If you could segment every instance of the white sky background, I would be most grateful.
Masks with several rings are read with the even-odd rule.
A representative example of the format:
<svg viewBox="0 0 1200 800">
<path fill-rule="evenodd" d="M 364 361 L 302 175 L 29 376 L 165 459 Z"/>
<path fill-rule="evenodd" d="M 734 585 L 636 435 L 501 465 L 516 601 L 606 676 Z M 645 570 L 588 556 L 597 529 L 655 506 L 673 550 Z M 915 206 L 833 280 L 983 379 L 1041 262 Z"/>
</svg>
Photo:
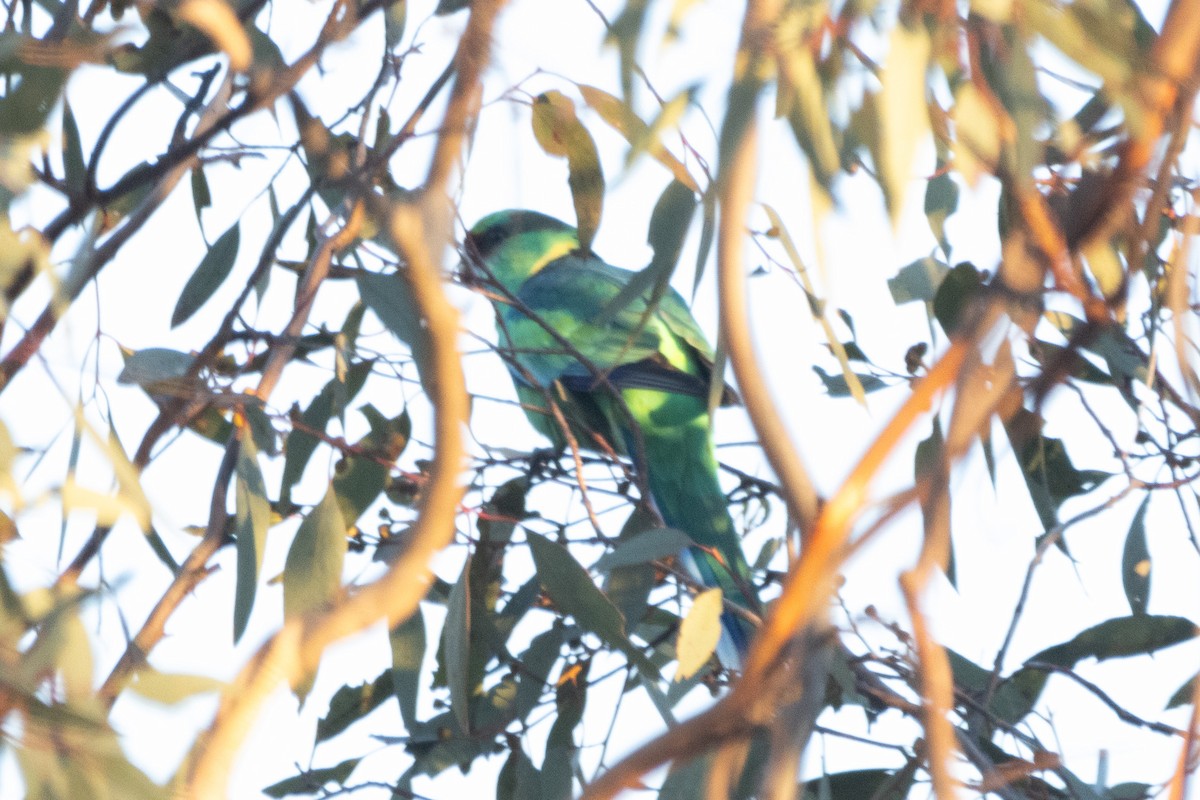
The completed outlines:
<svg viewBox="0 0 1200 800">
<path fill-rule="evenodd" d="M 203 251 L 186 181 L 78 303 L 44 351 L 0 398 L 0 415 L 20 445 L 52 448 L 28 477 L 26 495 L 37 507 L 17 519 L 24 539 L 4 551 L 10 576 L 23 590 L 45 585 L 58 574 L 58 501 L 40 497 L 64 476 L 75 397 L 90 398 L 97 375 L 107 399 L 88 410 L 99 431 L 109 402 L 126 450 L 132 452 L 155 410 L 139 389 L 114 384 L 121 365 L 113 340 L 129 347 L 200 348 L 248 273 L 271 223 L 263 189 L 284 156 L 209 168 L 215 204 L 202 217 L 210 243 L 235 220 L 243 219 L 241 255 L 232 277 L 195 319 L 171 332 L 167 327 L 175 300 Z M 875 183 L 864 174 L 840 184 L 838 212 L 814 222 L 807 179 L 786 126 L 767 124 L 758 197 L 779 209 L 829 304 L 852 313 L 863 350 L 880 366 L 900 365 L 907 347 L 929 337 L 923 307 L 893 305 L 885 279 L 935 246 L 921 211 L 924 180 L 933 167 L 931 150 L 914 168 L 912 200 L 894 238 Z M 995 492 L 977 453 L 956 472 L 954 519 L 959 588 L 937 581 L 926 602 L 940 641 L 989 666 L 1010 619 L 1040 525 L 1002 434 Z M 832 491 L 908 392 L 902 385 L 870 395 L 868 407 L 827 397 L 810 364 L 836 372 L 802 293 L 787 273 L 771 267 L 750 282 L 753 320 L 766 374 L 822 492 Z M 320 747 L 310 763 L 313 726 L 336 688 L 372 679 L 390 663 L 385 636 L 375 629 L 329 652 L 304 710 L 281 690 L 243 751 L 231 797 L 256 797 L 261 787 L 294 773 L 294 764 L 328 766 L 352 755 L 381 749 L 354 777 L 391 780 L 408 765 L 399 748 L 382 749 L 361 732 Z M 615 51 L 602 46 L 604 29 L 583 0 L 515 0 L 502 18 L 484 99 L 494 101 L 519 82 L 530 95 L 554 88 L 576 97 L 568 78 L 619 93 Z M 1055 550 L 1042 566 L 1008 660 L 1010 668 L 1044 647 L 1065 641 L 1090 624 L 1129 613 L 1120 588 L 1120 548 L 1139 497 L 1067 534 L 1078 569 Z M 500 207 L 530 207 L 572 220 L 564 162 L 544 156 L 530 134 L 527 106 L 499 100 L 485 107 L 462 184 L 461 213 L 467 224 Z M 281 589 L 261 586 L 249 629 L 238 648 L 231 643 L 234 552 L 228 547 L 216 559 L 221 566 L 174 615 L 150 662 L 164 672 L 199 672 L 229 679 L 281 621 Z M 704 80 L 697 102 L 718 126 L 742 5 L 731 0 L 710 0 L 689 13 L 681 43 L 658 47 L 669 3 L 654 3 L 641 64 L 664 98 Z M 1110 710 L 1066 680 L 1052 676 L 1047 697 L 1072 698 L 1055 721 L 1066 762 L 1086 780 L 1100 749 L 1108 749 L 1108 780 L 1167 778 L 1179 746 L 1118 723 Z M 636 269 L 647 262 L 646 222 L 669 173 L 645 157 L 627 175 L 623 169 L 624 142 L 593 115 L 583 115 L 602 152 L 609 190 L 595 250 L 612 263 Z M 120 653 L 122 625 L 136 630 L 168 581 L 132 523 L 116 528 L 99 564 L 118 597 L 93 605 L 87 618 L 96 638 L 96 680 L 103 680 Z M 203 523 L 220 450 L 187 434 L 153 462 L 143 478 L 161 534 L 180 560 L 195 542 L 182 528 Z M 125 694 L 113 713 L 132 759 L 156 779 L 165 781 L 214 709 L 211 696 L 168 710 Z M 1080 664 L 1078 672 L 1106 687 L 1117 701 L 1144 717 L 1183 726 L 1183 716 L 1160 712 L 1167 698 L 1193 670 L 1199 648 L 1188 644 L 1154 658 Z M 858 617 L 869 604 L 907 627 L 894 577 L 915 555 L 921 525 L 915 512 L 864 548 L 847 571 L 845 605 Z M 384 41 L 379 16 L 324 58 L 325 76 L 309 75 L 299 88 L 311 111 L 332 119 L 373 80 Z M 1149 611 L 1200 617 L 1197 595 L 1165 597 L 1162 587 L 1196 585 L 1197 561 L 1173 503 L 1165 496 L 1152 503 L 1148 523 L 1157 586 Z M 399 92 L 389 107 L 395 129 L 449 59 L 466 15 L 427 19 L 434 2 L 411 2 L 406 43 L 416 37 L 422 49 L 406 58 Z M 179 104 L 158 91 L 117 132 L 99 175 L 103 187 L 162 146 Z M 965 194 L 948 228 L 954 257 L 990 270 L 997 260 L 996 187 L 986 182 Z M 81 128 L 86 152 L 108 114 L 141 80 L 85 68 L 67 90 Z M 519 410 L 479 401 L 472 430 L 487 445 L 529 449 L 537 440 Z M 329 3 L 278 3 L 271 32 L 289 60 L 307 46 Z M 413 788 L 437 798 L 493 793 L 499 757 L 462 776 L 455 769 Z M 1047 436 L 1065 436 L 1077 465 L 1102 465 L 1109 454 L 1100 437 L 1055 428 L 1055 406 L 1078 404 L 1064 391 L 1053 399 Z M 275 397 L 280 413 L 296 397 L 303 406 L 329 376 L 323 361 L 319 367 L 290 366 Z M 262 113 L 234 128 L 238 140 L 256 145 L 292 137 L 292 115 L 282 105 L 277 119 Z M 831 771 L 883 763 L 881 752 L 827 740 L 812 747 Z M 471 389 L 508 397 L 512 386 L 497 358 L 481 354 L 466 360 Z M 414 187 L 424 175 L 430 136 L 405 145 L 395 162 L 397 182 Z M 392 416 L 416 389 L 374 378 L 358 397 Z M 881 478 L 877 498 L 911 482 L 912 448 L 929 430 L 922 424 Z M 631 748 L 648 733 L 649 705 L 634 697 L 614 739 Z M 326 285 L 313 318 L 339 327 L 353 287 Z M 258 328 L 277 331 L 288 312 L 291 278 L 274 275 L 275 299 L 260 313 Z M 687 138 L 715 165 L 715 135 L 695 109 L 682 122 Z M 469 329 L 491 336 L 492 312 L 483 300 L 458 290 Z M 719 442 L 744 442 L 754 437 L 740 408 L 717 416 Z M 262 575 L 280 573 L 294 521 L 272 530 Z M 693 311 L 712 338 L 715 330 L 714 275 L 709 267 Z M 91 489 L 108 488 L 104 456 L 86 447 L 79 474 Z M 72 516 L 63 550 L 69 560 L 93 527 L 87 514 Z M 321 450 L 295 496 L 321 490 L 331 457 Z M 766 474 L 755 449 L 723 449 L 722 457 L 751 472 Z M 0 797 L 19 796 L 15 765 L 9 753 L 0 758 Z M 389 703 L 367 723 L 374 732 L 402 733 L 398 715 Z M 21 209 L 40 224 L 57 212 L 44 193 Z M 601 742 L 609 716 L 599 712 L 582 727 L 584 744 Z M 278 185 L 281 204 L 289 204 L 305 179 L 293 168 Z M 437 563 L 439 575 L 453 582 L 464 554 L 456 547 Z M 779 534 L 783 516 L 779 510 L 747 545 L 752 559 L 765 536 Z M 15 309 L 26 324 L 48 296 L 44 285 Z M 677 274 L 676 286 L 690 297 L 693 240 Z M 862 712 L 851 708 L 827 723 L 861 731 Z M 401 346 L 382 332 L 362 343 L 394 354 Z M 439 629 L 440 609 L 425 607 L 432 655 Z M 1116 492 L 1117 486 L 1064 508 L 1064 518 Z M 347 577 L 369 577 L 372 566 L 351 556 Z M 280 464 L 263 461 L 269 492 L 277 491 Z M 65 263 L 79 242 L 65 237 L 55 262 Z M 351 411 L 347 439 L 362 434 L 362 418 Z M 440 116 L 441 98 L 419 129 L 427 132 Z M 593 713 L 619 687 L 589 697 Z M 637 111 L 651 118 L 655 109 L 643 91 Z M 94 586 L 102 573 L 93 565 L 81 582 Z M 887 739 L 889 715 L 871 733 Z M 612 19 L 622 2 L 599 3 Z M 301 257 L 304 244 L 293 238 L 290 256 Z M 763 263 L 757 249 L 748 247 L 750 264 Z M 97 346 L 92 340 L 98 325 L 108 335 Z M 1043 86 L 1074 103 L 1055 83 Z M 906 726 L 894 740 L 912 742 Z M 1132 685 L 1153 673 L 1154 685 Z"/>
</svg>

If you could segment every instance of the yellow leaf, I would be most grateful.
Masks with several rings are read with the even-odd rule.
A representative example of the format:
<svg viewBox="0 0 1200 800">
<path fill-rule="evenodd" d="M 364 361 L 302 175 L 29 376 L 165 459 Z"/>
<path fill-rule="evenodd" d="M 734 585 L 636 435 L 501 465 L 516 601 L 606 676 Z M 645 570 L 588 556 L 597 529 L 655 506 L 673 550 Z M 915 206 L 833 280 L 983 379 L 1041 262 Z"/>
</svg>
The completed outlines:
<svg viewBox="0 0 1200 800">
<path fill-rule="evenodd" d="M 229 57 L 231 70 L 235 72 L 245 72 L 251 65 L 253 56 L 251 43 L 242 24 L 229 4 L 221 0 L 184 0 L 176 13 L 179 19 L 194 26 L 207 36 L 215 45 Z"/>
<path fill-rule="evenodd" d="M 532 127 L 536 139 L 545 152 L 550 155 L 564 157 L 568 155 L 568 139 L 574 126 L 579 124 L 573 102 L 560 92 L 552 90 L 538 96 L 534 102 L 532 112 Z"/>
<path fill-rule="evenodd" d="M 880 97 L 882 135 L 881 140 L 881 174 L 885 196 L 893 224 L 898 221 L 909 184 L 913 177 L 913 161 L 919 144 L 928 136 L 930 128 L 926 97 L 926 75 L 931 48 L 930 36 L 922 25 L 912 28 L 898 23 L 891 32 L 890 47 L 882 77 Z"/>
<path fill-rule="evenodd" d="M 569 183 L 576 212 L 579 241 L 584 249 L 589 249 L 599 225 L 603 206 L 605 183 L 595 142 L 587 130 L 576 116 L 573 102 L 560 92 L 550 91 L 537 97 L 533 105 L 532 124 L 535 137 L 549 155 L 566 158 L 568 162 Z"/>
<path fill-rule="evenodd" d="M 976 186 L 981 176 L 992 173 L 999 158 L 1001 149 L 1000 122 L 992 106 L 977 88 L 969 81 L 960 86 L 956 94 L 953 114 L 956 130 L 954 140 L 955 166 L 969 186 Z"/>
<path fill-rule="evenodd" d="M 601 89 L 587 85 L 576 84 L 584 100 L 610 127 L 615 130 L 634 147 L 641 143 L 645 151 L 670 171 L 678 182 L 700 194 L 699 186 L 681 161 L 665 147 L 647 124 L 630 109 L 628 105 L 615 96 Z M 663 117 L 659 116 L 660 129 Z M 631 156 L 636 155 L 631 149 Z"/>
<path fill-rule="evenodd" d="M 680 625 L 676 648 L 678 660 L 678 669 L 675 676 L 676 681 L 684 680 L 692 676 L 704 665 L 715 650 L 721 634 L 721 624 L 720 619 L 723 606 L 723 594 L 720 588 L 713 588 L 705 591 L 695 597 L 690 610 Z"/>
</svg>

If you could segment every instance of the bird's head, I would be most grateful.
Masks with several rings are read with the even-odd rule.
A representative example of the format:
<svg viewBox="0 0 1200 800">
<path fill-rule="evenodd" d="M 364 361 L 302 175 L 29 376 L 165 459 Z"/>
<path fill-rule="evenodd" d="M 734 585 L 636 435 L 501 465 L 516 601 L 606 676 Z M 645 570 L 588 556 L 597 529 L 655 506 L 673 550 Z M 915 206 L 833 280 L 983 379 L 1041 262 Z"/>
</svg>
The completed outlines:
<svg viewBox="0 0 1200 800">
<path fill-rule="evenodd" d="M 555 218 L 530 210 L 505 210 L 488 215 L 474 225 L 465 238 L 462 277 L 469 282 L 492 277 L 510 292 L 516 292 L 524 281 L 552 261 L 581 248 L 576 229 Z"/>
</svg>

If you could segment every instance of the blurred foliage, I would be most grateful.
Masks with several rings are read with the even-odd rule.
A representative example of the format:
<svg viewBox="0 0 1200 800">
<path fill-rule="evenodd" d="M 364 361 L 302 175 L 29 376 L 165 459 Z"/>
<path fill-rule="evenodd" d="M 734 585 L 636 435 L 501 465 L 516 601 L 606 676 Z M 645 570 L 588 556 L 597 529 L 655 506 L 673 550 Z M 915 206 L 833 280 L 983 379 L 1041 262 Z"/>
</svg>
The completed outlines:
<svg viewBox="0 0 1200 800">
<path fill-rule="evenodd" d="M 262 594 L 280 591 L 288 619 L 330 608 L 402 553 L 419 515 L 429 467 L 428 337 L 386 225 L 388 210 L 419 192 L 392 178 L 428 157 L 412 144 L 453 69 L 417 88 L 418 104 L 406 109 L 388 99 L 413 82 L 404 60 L 428 45 L 410 16 L 465 18 L 471 1 L 336 3 L 297 54 L 289 2 L 205 0 L 153 3 L 5 2 L 0 47 L 0 327 L 0 391 L 36 404 L 41 390 L 18 374 L 41 369 L 46 338 L 135 234 L 158 227 L 165 198 L 190 193 L 202 253 L 171 253 L 162 268 L 183 267 L 177 299 L 151 286 L 141 302 L 174 312 L 147 316 L 140 348 L 115 344 L 100 326 L 79 373 L 94 372 L 101 349 L 120 356 L 122 371 L 76 402 L 69 455 L 51 490 L 35 497 L 22 485 L 52 444 L 25 440 L 17 415 L 0 424 L 0 757 L 16 765 L 29 798 L 169 797 L 126 757 L 150 731 L 114 731 L 108 711 L 124 688 L 166 707 L 222 688 L 210 677 L 156 672 L 152 650 L 164 622 L 148 622 L 101 688 L 92 667 L 97 635 L 122 648 L 141 622 L 92 568 L 113 527 L 136 524 L 173 587 L 193 588 L 220 549 L 237 565 L 231 620 L 211 618 L 236 642 L 264 613 Z M 1027 534 L 1042 558 L 1070 558 L 1073 527 L 1096 515 L 1128 533 L 1110 559 L 1130 614 L 1094 622 L 1024 658 L 1003 649 L 986 665 L 950 650 L 961 777 L 972 790 L 1013 798 L 1132 800 L 1158 794 L 1169 774 L 1110 785 L 1078 778 L 1092 767 L 1063 762 L 1052 723 L 1076 711 L 1049 700 L 1051 679 L 1073 680 L 1126 725 L 1150 730 L 1177 748 L 1181 731 L 1122 708 L 1122 688 L 1083 677 L 1088 662 L 1130 658 L 1142 683 L 1161 683 L 1150 655 L 1196 637 L 1195 621 L 1162 610 L 1156 598 L 1195 588 L 1161 585 L 1153 563 L 1164 536 L 1182 536 L 1200 553 L 1193 521 L 1200 510 L 1193 239 L 1198 229 L 1190 77 L 1174 75 L 1175 103 L 1151 103 L 1168 38 L 1129 0 L 836 3 L 784 0 L 759 69 L 774 96 L 768 130 L 789 140 L 762 168 L 793 173 L 796 193 L 810 197 L 817 222 L 869 186 L 895 228 L 920 224 L 930 249 L 886 281 L 898 314 L 922 303 L 929 336 L 903 343 L 904 359 L 871 354 L 880 341 L 824 297 L 821 251 L 800 239 L 809 222 L 764 202 L 754 231 L 756 271 L 790 275 L 828 361 L 787 365 L 836 398 L 904 393 L 953 341 L 968 342 L 982 365 L 918 433 L 913 472 L 927 537 L 952 534 L 945 574 L 961 587 L 955 554 L 973 546 L 972 530 L 949 530 L 948 507 L 990 487 L 946 479 L 966 447 L 983 455 L 992 484 L 1009 452 L 1041 527 Z M 569 798 L 634 743 L 607 703 L 637 694 L 659 718 L 637 720 L 637 738 L 675 724 L 692 689 L 721 693 L 737 675 L 696 653 L 720 614 L 675 565 L 685 534 L 662 528 L 638 501 L 633 467 L 608 453 L 553 451 L 516 438 L 494 447 L 475 443 L 455 549 L 461 566 L 431 584 L 423 609 L 389 633 L 392 663 L 372 680 L 336 690 L 318 726 L 313 747 L 368 728 L 376 743 L 356 757 L 310 765 L 264 789 L 268 797 L 319 796 L 385 784 L 396 797 L 415 797 L 415 779 L 492 761 L 498 798 Z M 700 101 L 747 65 L 715 53 L 701 80 L 659 95 L 648 65 L 672 58 L 700 1 L 626 0 L 603 26 L 615 59 L 614 92 L 557 75 L 506 89 L 497 105 L 528 124 L 517 131 L 562 165 L 585 249 L 604 223 L 606 193 L 640 160 L 658 170 L 664 188 L 645 230 L 654 256 L 603 315 L 641 298 L 660 301 L 694 241 L 695 287 L 704 279 L 717 233 L 720 153 L 700 144 L 724 109 Z M 906 622 L 879 620 L 882 633 L 853 640 L 829 667 L 822 734 L 871 740 L 880 717 L 920 719 L 921 667 Z M 796 796 L 818 800 L 927 796 L 930 755 L 916 725 L 908 742 L 887 741 L 873 767 L 807 774 Z M 175 482 L 214 503 L 200 539 L 162 535 L 139 474 L 167 449 L 215 447 L 226 455 L 216 474 L 192 467 Z M 773 598 L 797 545 L 775 484 L 732 469 L 735 518 L 768 539 L 755 563 L 756 587 Z M 95 520 L 87 542 L 38 585 L 16 580 L 5 549 L 54 534 L 23 525 L 37 503 Z M 376 79 L 359 95 L 311 111 L 296 87 L 301 77 L 334 85 L 326 48 L 351 36 L 382 38 Z M 214 208 L 230 201 L 232 174 L 254 158 L 278 165 L 255 198 L 269 205 L 270 225 L 239 217 L 213 230 Z M 716 760 L 699 753 L 651 787 L 664 797 L 702 797 Z M 305 281 L 340 289 L 297 335 L 269 311 L 274 302 L 306 311 Z M 756 795 L 770 730 L 751 731 L 733 797 Z M 997 231 L 1000 259 L 982 267 L 965 260 L 965 242 Z M 115 604 L 134 631 L 94 630 L 83 622 L 101 604 Z M 277 141 L 240 136 L 236 125 L 257 114 L 275 116 Z M 281 576 L 263 575 L 264 550 L 281 536 L 291 538 Z M 579 510 L 580 486 L 605 502 L 602 529 Z M 987 406 L 965 437 L 954 421 L 976 398 Z M 141 390 L 139 422 L 117 421 L 130 405 L 117 384 Z M 1056 610 L 1023 597 L 1010 622 Z M 281 369 L 320 375 L 270 392 Z M 113 152 L 135 140 L 139 162 L 117 169 Z M 83 448 L 99 452 L 108 472 L 83 474 Z M 1195 678 L 1177 689 L 1167 708 L 1192 704 Z M 1130 524 L 1115 509 L 1127 495 L 1140 501 Z M 136 112 L 152 98 L 161 105 L 151 126 Z M 113 102 L 96 103 L 79 87 L 100 85 Z M 144 426 L 135 450 L 120 441 L 137 423 Z M 989 187 L 999 199 L 981 214 L 978 198 Z M 195 349 L 179 349 L 176 326 L 195 339 Z M 622 157 L 606 163 L 614 132 Z"/>
</svg>

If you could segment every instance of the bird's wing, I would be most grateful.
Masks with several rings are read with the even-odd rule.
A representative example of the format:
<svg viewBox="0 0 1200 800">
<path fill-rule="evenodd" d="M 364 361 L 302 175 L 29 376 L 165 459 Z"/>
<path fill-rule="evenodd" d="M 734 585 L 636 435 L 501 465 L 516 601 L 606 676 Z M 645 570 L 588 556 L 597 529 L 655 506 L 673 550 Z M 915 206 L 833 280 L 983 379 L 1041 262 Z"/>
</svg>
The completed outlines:
<svg viewBox="0 0 1200 800">
<path fill-rule="evenodd" d="M 575 352 L 562 346 L 545 328 L 514 305 L 504 310 L 504 321 L 518 361 L 541 381 L 560 380 L 579 391 L 594 388 L 597 379 L 576 356 L 576 352 L 607 375 L 609 382 L 624 388 L 646 388 L 702 396 L 707 395 L 711 350 L 683 301 L 674 290 L 668 290 L 649 314 L 646 294 L 633 300 L 612 314 L 609 306 L 635 274 L 608 264 L 593 256 L 571 255 L 556 260 L 525 281 L 516 294 L 519 303 L 560 334 Z"/>
<path fill-rule="evenodd" d="M 504 318 L 517 360 L 541 382 L 560 380 L 569 387 L 583 392 L 595 388 L 597 381 L 588 364 L 606 373 L 608 381 L 623 388 L 648 388 L 703 396 L 707 391 L 707 371 L 704 367 L 704 353 L 697 350 L 690 340 L 696 336 L 708 348 L 680 298 L 675 301 L 681 307 L 668 316 L 659 309 L 647 314 L 647 297 L 636 298 L 615 314 L 604 313 L 633 275 L 591 256 L 570 255 L 552 263 L 527 280 L 516 293 L 520 304 L 571 344 L 568 348 L 515 305 L 505 310 Z M 675 331 L 681 310 L 695 336 L 683 336 Z"/>
</svg>

